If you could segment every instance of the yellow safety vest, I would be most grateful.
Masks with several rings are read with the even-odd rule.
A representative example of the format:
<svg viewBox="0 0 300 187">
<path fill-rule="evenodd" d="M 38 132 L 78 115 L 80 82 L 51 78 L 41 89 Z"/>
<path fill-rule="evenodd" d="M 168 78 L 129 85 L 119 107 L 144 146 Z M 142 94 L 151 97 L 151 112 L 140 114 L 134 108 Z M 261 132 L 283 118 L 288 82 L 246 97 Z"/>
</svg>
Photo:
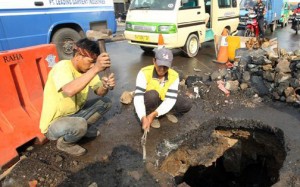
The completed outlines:
<svg viewBox="0 0 300 187">
<path fill-rule="evenodd" d="M 159 96 L 161 100 L 164 100 L 167 92 L 171 84 L 173 84 L 175 80 L 179 77 L 178 73 L 172 69 L 169 69 L 167 75 L 168 75 L 165 80 L 165 83 L 163 87 L 161 86 L 158 78 L 153 77 L 154 65 L 150 65 L 143 68 L 142 67 L 142 72 L 144 73 L 147 82 L 146 91 L 152 90 L 156 90 L 159 94 Z"/>
</svg>

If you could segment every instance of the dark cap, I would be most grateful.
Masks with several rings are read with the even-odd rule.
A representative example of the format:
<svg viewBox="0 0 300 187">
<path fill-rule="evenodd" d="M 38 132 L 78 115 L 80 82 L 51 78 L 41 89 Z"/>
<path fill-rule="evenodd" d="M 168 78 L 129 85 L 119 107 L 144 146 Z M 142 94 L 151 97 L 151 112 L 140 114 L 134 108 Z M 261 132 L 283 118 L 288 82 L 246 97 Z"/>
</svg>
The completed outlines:
<svg viewBox="0 0 300 187">
<path fill-rule="evenodd" d="M 157 65 L 160 66 L 164 66 L 171 67 L 171 66 L 173 59 L 173 54 L 171 50 L 164 47 L 162 48 L 157 49 L 156 54 L 155 52 L 155 57 Z"/>
</svg>

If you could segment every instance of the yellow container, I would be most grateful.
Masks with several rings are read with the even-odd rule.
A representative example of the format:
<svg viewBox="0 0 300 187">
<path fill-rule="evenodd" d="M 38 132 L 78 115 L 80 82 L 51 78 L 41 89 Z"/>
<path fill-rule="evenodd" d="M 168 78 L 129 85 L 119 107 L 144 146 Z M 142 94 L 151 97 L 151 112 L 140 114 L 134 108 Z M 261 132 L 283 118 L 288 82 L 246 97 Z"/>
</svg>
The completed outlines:
<svg viewBox="0 0 300 187">
<path fill-rule="evenodd" d="M 235 53 L 236 49 L 240 48 L 240 44 L 241 40 L 239 36 L 229 36 L 227 37 L 228 45 L 228 57 L 229 61 L 232 61 L 230 62 L 234 61 L 235 57 Z"/>
</svg>

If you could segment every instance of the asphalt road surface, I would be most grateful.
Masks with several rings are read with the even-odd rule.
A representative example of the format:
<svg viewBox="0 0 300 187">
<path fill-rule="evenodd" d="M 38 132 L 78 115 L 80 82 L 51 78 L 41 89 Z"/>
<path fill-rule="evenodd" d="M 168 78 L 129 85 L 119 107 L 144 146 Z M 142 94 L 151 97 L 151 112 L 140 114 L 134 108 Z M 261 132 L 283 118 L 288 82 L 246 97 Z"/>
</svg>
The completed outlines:
<svg viewBox="0 0 300 187">
<path fill-rule="evenodd" d="M 260 121 L 273 129 L 278 128 L 283 131 L 288 154 L 280 171 L 280 181 L 274 186 L 300 186 L 299 156 L 300 152 L 300 121 L 299 108 L 279 102 L 261 103 L 255 107 L 251 108 L 244 107 L 232 108 L 225 106 L 222 111 L 207 112 L 202 108 L 203 101 L 195 100 L 191 111 L 179 119 L 179 124 L 170 124 L 166 119 L 162 119 L 162 128 L 151 130 L 147 138 L 147 161 L 144 165 L 142 161 L 142 149 L 140 143 L 142 135 L 140 124 L 135 115 L 133 105 L 122 105 L 119 100 L 121 95 L 124 91 L 134 91 L 136 76 L 140 68 L 152 64 L 153 54 L 146 54 L 137 46 L 131 45 L 124 41 L 115 42 L 107 43 L 107 50 L 110 55 L 112 63 L 111 72 L 115 73 L 117 85 L 108 95 L 112 100 L 113 104 L 112 108 L 104 117 L 103 121 L 99 124 L 101 136 L 92 141 L 88 141 L 82 144 L 88 151 L 87 155 L 76 158 L 70 157 L 56 150 L 55 142 L 48 143 L 33 150 L 27 151 L 28 159 L 22 160 L 8 177 L 6 181 L 10 179 L 28 181 L 36 180 L 41 186 L 89 186 L 94 182 L 100 186 L 174 186 L 166 180 L 171 176 L 166 176 L 156 168 L 156 157 L 157 145 L 171 138 L 176 137 L 199 128 L 210 129 L 202 125 L 203 122 L 217 117 L 224 117 L 232 119 L 247 119 Z M 182 55 L 182 51 L 178 49 L 173 49 L 174 59 L 173 66 L 182 76 L 197 75 L 205 75 L 225 66 L 212 62 L 216 58 L 213 42 L 207 42 L 202 45 L 198 55 L 194 58 L 187 58 Z M 267 33 L 267 37 L 271 38 L 278 37 L 279 47 L 292 51 L 300 48 L 300 35 L 296 35 L 289 27 L 279 28 L 273 33 Z M 226 100 L 225 96 L 221 95 L 221 99 Z M 214 102 L 215 97 L 209 99 Z M 206 142 L 206 138 L 200 141 Z"/>
</svg>

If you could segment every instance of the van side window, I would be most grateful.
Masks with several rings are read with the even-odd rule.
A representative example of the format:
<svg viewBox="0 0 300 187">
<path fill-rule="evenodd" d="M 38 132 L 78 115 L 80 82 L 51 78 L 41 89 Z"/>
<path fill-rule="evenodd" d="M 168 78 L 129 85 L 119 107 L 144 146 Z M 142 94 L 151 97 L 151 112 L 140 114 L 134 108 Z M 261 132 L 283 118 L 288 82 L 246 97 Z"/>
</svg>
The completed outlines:
<svg viewBox="0 0 300 187">
<path fill-rule="evenodd" d="M 182 8 L 184 9 L 196 7 L 198 6 L 198 2 L 195 0 L 188 0 L 188 2 L 183 4 Z"/>
<path fill-rule="evenodd" d="M 232 0 L 232 7 L 237 7 L 237 0 Z"/>
<path fill-rule="evenodd" d="M 205 0 L 205 12 L 210 14 L 211 5 L 211 1 L 209 0 Z"/>
<path fill-rule="evenodd" d="M 226 8 L 231 7 L 231 0 L 218 0 L 218 4 L 220 8 Z"/>
</svg>

